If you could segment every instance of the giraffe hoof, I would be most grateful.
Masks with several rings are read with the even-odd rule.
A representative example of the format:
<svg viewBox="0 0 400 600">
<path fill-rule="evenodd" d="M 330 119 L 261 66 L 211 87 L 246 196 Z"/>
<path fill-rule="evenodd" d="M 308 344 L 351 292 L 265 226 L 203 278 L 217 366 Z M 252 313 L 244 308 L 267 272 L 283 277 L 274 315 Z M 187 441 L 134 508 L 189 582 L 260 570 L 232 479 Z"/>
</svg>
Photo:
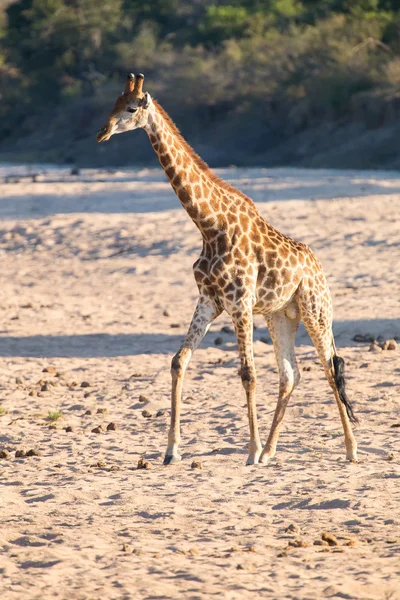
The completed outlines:
<svg viewBox="0 0 400 600">
<path fill-rule="evenodd" d="M 263 466 L 264 466 L 268 465 L 272 457 L 267 455 L 263 455 L 260 457 L 259 464 Z"/>
<path fill-rule="evenodd" d="M 177 454 L 173 455 L 166 455 L 163 462 L 164 465 L 175 464 L 181 461 L 181 456 Z"/>
<path fill-rule="evenodd" d="M 259 463 L 259 457 L 260 453 L 255 453 L 257 454 L 250 454 L 247 459 L 246 464 L 246 466 L 254 465 Z"/>
</svg>

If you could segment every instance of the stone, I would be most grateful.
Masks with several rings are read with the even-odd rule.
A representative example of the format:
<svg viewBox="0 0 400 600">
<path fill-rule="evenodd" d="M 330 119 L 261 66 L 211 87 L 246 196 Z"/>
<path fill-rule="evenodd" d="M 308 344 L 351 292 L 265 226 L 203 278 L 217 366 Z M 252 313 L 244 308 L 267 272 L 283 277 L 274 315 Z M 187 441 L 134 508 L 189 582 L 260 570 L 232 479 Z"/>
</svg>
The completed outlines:
<svg viewBox="0 0 400 600">
<path fill-rule="evenodd" d="M 139 395 L 139 402 L 145 403 L 143 402 L 149 402 L 150 400 L 149 398 L 143 395 Z"/>
<path fill-rule="evenodd" d="M 152 413 L 146 410 L 143 410 L 142 412 L 142 416 L 146 418 L 151 418 L 153 416 Z"/>
<path fill-rule="evenodd" d="M 118 428 L 117 427 L 116 423 L 112 422 L 110 422 L 107 426 L 107 431 L 114 431 Z"/>
<path fill-rule="evenodd" d="M 26 455 L 28 457 L 37 456 L 41 456 L 41 452 L 38 450 L 32 449 L 28 451 L 27 450 Z"/>
<path fill-rule="evenodd" d="M 44 373 L 55 374 L 57 373 L 57 369 L 53 366 L 47 366 L 41 371 Z"/>
<path fill-rule="evenodd" d="M 223 338 L 219 336 L 218 337 L 214 339 L 214 344 L 217 346 L 219 346 L 223 344 Z"/>
<path fill-rule="evenodd" d="M 194 469 L 198 469 L 202 470 L 203 468 L 202 462 L 199 460 L 193 460 L 191 464 L 191 468 Z"/>
<path fill-rule="evenodd" d="M 329 545 L 330 546 L 337 546 L 340 544 L 339 543 L 335 535 L 330 532 L 326 532 L 328 531 L 324 532 L 321 535 L 322 540 L 327 542 Z"/>
<path fill-rule="evenodd" d="M 382 352 L 382 348 L 378 345 L 378 343 L 374 341 L 375 342 L 372 342 L 369 348 L 369 351 L 374 353 L 378 353 Z"/>
<path fill-rule="evenodd" d="M 101 425 L 99 426 L 98 426 L 91 430 L 92 434 L 93 433 L 99 434 L 102 433 L 103 429 Z"/>
<path fill-rule="evenodd" d="M 72 432 L 74 431 L 72 426 L 69 426 L 65 427 L 65 432 Z"/>
<path fill-rule="evenodd" d="M 79 387 L 83 388 L 87 388 L 92 386 L 91 385 L 89 382 L 85 381 L 83 381 L 82 383 L 81 381 L 81 386 Z"/>
<path fill-rule="evenodd" d="M 285 529 L 285 533 L 290 533 L 299 534 L 300 532 L 300 527 L 296 524 L 292 523 Z"/>
<path fill-rule="evenodd" d="M 8 458 L 9 454 L 7 450 L 0 450 L 0 459 L 4 459 Z"/>
<path fill-rule="evenodd" d="M 17 450 L 15 453 L 15 457 L 18 458 L 22 458 L 26 456 L 26 452 L 23 450 Z"/>
<path fill-rule="evenodd" d="M 150 462 L 144 460 L 146 459 L 142 458 L 138 460 L 137 469 L 150 469 L 151 467 L 151 466 Z"/>
</svg>

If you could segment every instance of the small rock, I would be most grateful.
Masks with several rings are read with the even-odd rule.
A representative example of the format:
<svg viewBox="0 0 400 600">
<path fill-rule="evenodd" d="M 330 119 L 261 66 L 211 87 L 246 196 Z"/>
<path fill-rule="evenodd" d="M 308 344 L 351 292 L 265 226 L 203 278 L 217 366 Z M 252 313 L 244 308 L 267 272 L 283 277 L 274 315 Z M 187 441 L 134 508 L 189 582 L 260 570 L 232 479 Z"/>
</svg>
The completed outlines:
<svg viewBox="0 0 400 600">
<path fill-rule="evenodd" d="M 15 382 L 18 385 L 22 385 L 24 383 L 22 378 L 20 377 L 16 377 Z"/>
<path fill-rule="evenodd" d="M 394 460 L 394 454 L 393 452 L 389 452 L 386 456 L 386 460 L 390 462 Z"/>
<path fill-rule="evenodd" d="M 73 167 L 70 172 L 70 175 L 75 176 L 81 175 L 80 174 L 80 169 L 77 167 Z"/>
<path fill-rule="evenodd" d="M 84 416 L 88 415 L 92 415 L 93 413 L 93 411 L 89 409 L 84 413 Z"/>
<path fill-rule="evenodd" d="M 343 545 L 347 546 L 351 546 L 350 547 L 356 546 L 356 540 L 352 539 L 350 540 L 349 540 Z"/>
<path fill-rule="evenodd" d="M 389 340 L 387 340 L 382 343 L 381 346 L 382 350 L 388 350 L 395 351 L 397 348 L 397 342 L 393 339 Z"/>
<path fill-rule="evenodd" d="M 107 414 L 107 408 L 101 407 L 103 408 L 98 408 L 96 412 L 98 414 L 103 414 L 103 415 Z"/>
<path fill-rule="evenodd" d="M 29 392 L 29 396 L 33 397 L 37 395 L 37 392 L 33 390 Z"/>
<path fill-rule="evenodd" d="M 335 535 L 329 532 L 323 532 L 321 535 L 322 540 L 327 542 L 329 545 L 330 546 L 337 546 L 340 544 L 339 543 Z"/>
<path fill-rule="evenodd" d="M 369 368 L 370 364 L 371 363 L 362 363 L 359 368 Z"/>
<path fill-rule="evenodd" d="M 135 378 L 142 377 L 142 373 L 138 372 L 133 373 L 130 377 L 131 378 Z"/>
<path fill-rule="evenodd" d="M 307 542 L 299 538 L 294 540 L 289 541 L 288 546 L 297 548 L 304 547 L 308 547 L 308 546 Z"/>
<path fill-rule="evenodd" d="M 75 381 L 74 381 L 67 383 L 67 386 L 70 387 L 77 387 L 78 385 L 79 384 Z"/>
<path fill-rule="evenodd" d="M 81 381 L 81 386 L 79 387 L 86 388 L 91 387 L 91 384 L 89 382 L 85 381 L 83 381 L 82 383 Z"/>
<path fill-rule="evenodd" d="M 92 433 L 100 434 L 103 430 L 102 426 L 100 426 L 102 425 L 98 426 L 91 430 Z"/>
<path fill-rule="evenodd" d="M 57 373 L 57 369 L 53 366 L 46 366 L 42 371 L 42 372 L 51 374 L 55 374 Z"/>
<path fill-rule="evenodd" d="M 112 422 L 110 422 L 107 426 L 107 431 L 114 431 L 118 428 L 117 427 L 116 423 Z"/>
<path fill-rule="evenodd" d="M 41 456 L 41 452 L 38 450 L 32 449 L 28 451 L 27 450 L 26 455 L 27 457 L 36 456 Z"/>
<path fill-rule="evenodd" d="M 261 336 L 260 338 L 260 342 L 262 342 L 262 343 L 270 345 L 272 342 L 269 338 L 265 336 Z"/>
<path fill-rule="evenodd" d="M 0 450 L 0 459 L 4 459 L 8 458 L 9 454 L 7 450 Z"/>
<path fill-rule="evenodd" d="M 22 458 L 26 456 L 26 452 L 23 450 L 17 450 L 15 453 L 15 457 L 18 458 Z"/>
<path fill-rule="evenodd" d="M 142 412 L 142 416 L 146 418 L 151 418 L 153 416 L 152 413 L 146 410 L 143 410 Z"/>
<path fill-rule="evenodd" d="M 315 540 L 313 543 L 313 545 L 320 546 L 329 546 L 328 542 L 324 540 Z"/>
<path fill-rule="evenodd" d="M 160 417 L 164 415 L 165 415 L 166 411 L 165 410 L 161 410 L 161 409 L 157 411 L 156 416 L 156 417 Z"/>
<path fill-rule="evenodd" d="M 219 346 L 223 344 L 223 338 L 219 336 L 220 337 L 215 338 L 214 340 L 214 344 L 217 346 Z"/>
<path fill-rule="evenodd" d="M 45 384 L 41 386 L 41 390 L 39 390 L 43 392 L 47 391 L 50 391 L 50 387 L 48 383 L 45 383 Z"/>
<path fill-rule="evenodd" d="M 150 462 L 144 460 L 146 459 L 142 458 L 138 460 L 137 469 L 150 469 L 151 467 L 151 466 Z"/>
<path fill-rule="evenodd" d="M 378 345 L 378 343 L 374 341 L 375 342 L 372 342 L 369 348 L 369 351 L 374 353 L 378 353 L 382 352 L 382 348 Z"/>
<path fill-rule="evenodd" d="M 400 428 L 400 423 L 396 423 L 394 424 L 393 424 L 389 427 L 394 428 Z"/>
<path fill-rule="evenodd" d="M 140 401 L 138 402 L 149 402 L 150 400 L 149 398 L 143 395 L 140 395 L 138 400 Z"/>
<path fill-rule="evenodd" d="M 69 426 L 65 427 L 65 432 L 72 432 L 74 431 L 72 426 Z"/>
<path fill-rule="evenodd" d="M 223 333 L 230 335 L 234 335 L 235 332 L 234 331 L 231 327 L 227 326 L 223 326 L 220 331 Z"/>
<path fill-rule="evenodd" d="M 51 430 L 56 430 L 57 428 L 58 427 L 54 424 L 52 424 L 48 426 L 48 429 Z"/>
<path fill-rule="evenodd" d="M 88 398 L 91 394 L 91 392 L 85 392 L 84 394 L 84 398 Z"/>
<path fill-rule="evenodd" d="M 202 470 L 203 468 L 202 462 L 199 460 L 193 460 L 191 464 L 191 468 L 194 469 L 198 469 Z"/>
<path fill-rule="evenodd" d="M 166 310 L 163 311 L 163 316 L 168 317 L 170 316 L 169 312 Z"/>
<path fill-rule="evenodd" d="M 354 341 L 360 343 L 362 343 L 366 341 L 365 336 L 361 334 L 357 334 L 351 339 Z"/>
<path fill-rule="evenodd" d="M 126 553 L 132 553 L 132 547 L 128 544 L 123 544 L 122 547 L 122 551 Z"/>
<path fill-rule="evenodd" d="M 55 377 L 59 378 L 63 378 L 66 376 L 61 372 L 56 372 L 55 375 Z"/>
<path fill-rule="evenodd" d="M 296 524 L 291 524 L 285 529 L 285 533 L 290 533 L 299 534 L 300 532 L 300 527 Z"/>
<path fill-rule="evenodd" d="M 171 323 L 170 326 L 172 328 L 179 328 L 180 326 L 180 324 L 176 323 Z"/>
</svg>

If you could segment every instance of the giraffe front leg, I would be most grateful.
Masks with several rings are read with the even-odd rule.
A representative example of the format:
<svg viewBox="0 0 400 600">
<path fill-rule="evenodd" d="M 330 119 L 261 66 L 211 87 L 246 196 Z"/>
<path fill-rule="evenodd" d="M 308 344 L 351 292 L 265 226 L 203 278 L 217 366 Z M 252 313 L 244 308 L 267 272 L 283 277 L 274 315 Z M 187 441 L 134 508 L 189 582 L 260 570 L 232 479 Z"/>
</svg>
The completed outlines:
<svg viewBox="0 0 400 600">
<path fill-rule="evenodd" d="M 249 454 L 245 465 L 252 465 L 258 463 L 262 448 L 259 436 L 258 428 L 255 396 L 256 386 L 256 372 L 254 363 L 253 348 L 253 318 L 251 309 L 232 314 L 233 321 L 238 342 L 241 364 L 240 374 L 246 394 L 249 424 L 250 433 Z"/>
<path fill-rule="evenodd" d="M 180 441 L 180 420 L 181 404 L 183 381 L 185 372 L 193 353 L 207 332 L 214 319 L 222 312 L 209 297 L 202 296 L 199 300 L 195 311 L 185 340 L 177 354 L 173 358 L 171 366 L 172 384 L 171 407 L 171 417 L 167 448 L 164 460 L 164 465 L 174 464 L 180 461 L 181 457 L 178 452 L 178 448 Z"/>
</svg>

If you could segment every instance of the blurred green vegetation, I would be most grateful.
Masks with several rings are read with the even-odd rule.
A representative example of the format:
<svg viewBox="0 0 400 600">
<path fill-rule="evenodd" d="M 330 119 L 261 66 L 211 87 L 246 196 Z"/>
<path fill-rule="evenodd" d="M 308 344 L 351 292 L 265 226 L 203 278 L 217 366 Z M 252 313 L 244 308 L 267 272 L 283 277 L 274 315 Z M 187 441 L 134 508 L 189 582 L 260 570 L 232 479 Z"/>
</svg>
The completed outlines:
<svg viewBox="0 0 400 600">
<path fill-rule="evenodd" d="M 108 153 L 94 143 L 95 133 L 121 89 L 127 72 L 145 72 L 145 88 L 162 103 L 198 150 L 213 164 L 318 164 L 317 156 L 325 156 L 321 164 L 328 166 L 397 166 L 397 151 L 385 136 L 377 135 L 375 151 L 371 146 L 373 137 L 366 134 L 387 127 L 396 132 L 400 89 L 400 3 L 396 0 L 213 0 L 23 0 L 7 2 L 2 0 L 0 9 L 0 158 L 64 161 L 98 164 L 110 162 L 126 164 L 149 160 L 150 154 L 137 149 L 138 142 L 112 139 Z M 368 147 L 353 150 L 348 137 L 358 136 Z M 332 154 L 330 146 L 335 143 L 343 150 Z"/>
</svg>

